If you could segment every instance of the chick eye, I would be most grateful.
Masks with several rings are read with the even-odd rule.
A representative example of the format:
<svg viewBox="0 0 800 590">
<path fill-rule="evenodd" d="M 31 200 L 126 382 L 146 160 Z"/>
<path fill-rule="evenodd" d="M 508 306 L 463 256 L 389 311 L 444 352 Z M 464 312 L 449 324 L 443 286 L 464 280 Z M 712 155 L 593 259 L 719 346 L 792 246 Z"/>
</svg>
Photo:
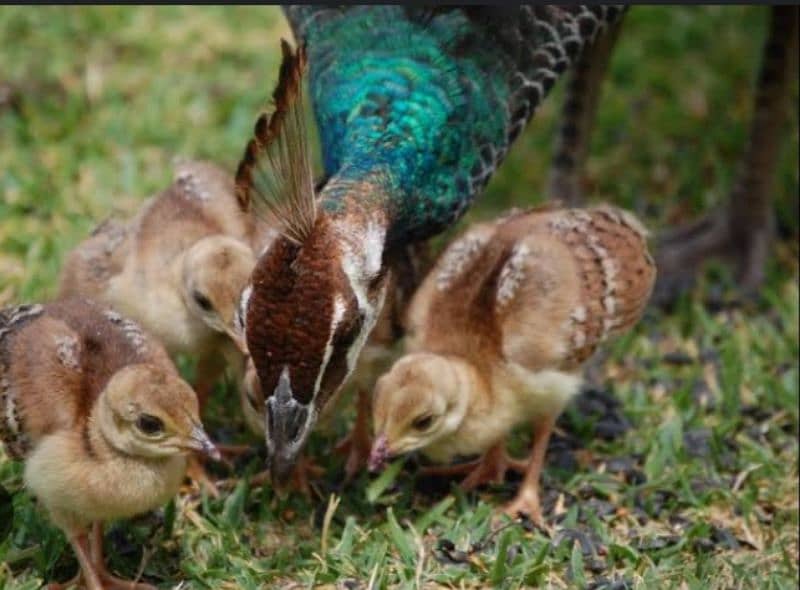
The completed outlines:
<svg viewBox="0 0 800 590">
<path fill-rule="evenodd" d="M 163 422 L 160 418 L 147 414 L 143 414 L 138 417 L 136 424 L 137 428 L 143 433 L 147 435 L 154 435 L 163 432 L 164 428 Z"/>
<path fill-rule="evenodd" d="M 433 421 L 433 416 L 429 414 L 415 418 L 412 423 L 412 427 L 417 430 L 422 431 L 426 430 L 432 425 Z"/>
<path fill-rule="evenodd" d="M 193 291 L 192 296 L 196 304 L 203 310 L 207 312 L 211 312 L 213 307 L 210 300 L 206 296 L 201 293 L 197 291 Z"/>
</svg>

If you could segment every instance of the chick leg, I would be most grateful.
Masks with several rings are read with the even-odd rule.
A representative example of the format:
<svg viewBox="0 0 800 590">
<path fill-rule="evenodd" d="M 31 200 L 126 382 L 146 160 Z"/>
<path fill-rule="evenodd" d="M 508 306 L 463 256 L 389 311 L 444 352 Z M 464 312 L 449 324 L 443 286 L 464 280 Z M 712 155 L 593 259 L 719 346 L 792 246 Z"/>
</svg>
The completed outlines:
<svg viewBox="0 0 800 590">
<path fill-rule="evenodd" d="M 355 422 L 349 434 L 337 444 L 334 450 L 338 453 L 347 454 L 345 469 L 345 482 L 349 482 L 366 464 L 370 453 L 371 439 L 369 431 L 370 397 L 365 389 L 359 388 L 357 402 L 357 413 Z"/>
<path fill-rule="evenodd" d="M 103 546 L 103 525 L 100 521 L 93 523 L 90 540 L 90 548 L 91 558 L 94 564 L 98 576 L 107 590 L 157 590 L 155 586 L 148 584 L 136 582 L 119 578 L 110 573 L 105 565 Z"/>
<path fill-rule="evenodd" d="M 48 590 L 66 590 L 80 587 L 81 578 L 85 581 L 85 585 L 88 590 L 105 590 L 92 560 L 88 537 L 85 531 L 70 531 L 68 534 L 69 541 L 72 546 L 81 568 L 79 574 L 74 578 L 63 584 L 55 583 L 48 584 Z"/>
<path fill-rule="evenodd" d="M 479 460 L 453 465 L 445 466 L 429 467 L 422 470 L 423 475 L 449 476 L 466 474 L 466 478 L 460 484 L 463 489 L 470 490 L 487 483 L 502 483 L 508 470 L 512 470 L 521 473 L 525 473 L 527 462 L 514 459 L 509 456 L 505 449 L 505 440 L 493 445 Z"/>
<path fill-rule="evenodd" d="M 510 503 L 505 506 L 504 511 L 514 518 L 521 512 L 529 516 L 533 522 L 540 526 L 544 525 L 541 510 L 539 492 L 539 481 L 549 440 L 555 424 L 555 417 L 549 416 L 538 419 L 534 422 L 534 433 L 532 450 L 525 476 L 516 496 Z"/>
</svg>

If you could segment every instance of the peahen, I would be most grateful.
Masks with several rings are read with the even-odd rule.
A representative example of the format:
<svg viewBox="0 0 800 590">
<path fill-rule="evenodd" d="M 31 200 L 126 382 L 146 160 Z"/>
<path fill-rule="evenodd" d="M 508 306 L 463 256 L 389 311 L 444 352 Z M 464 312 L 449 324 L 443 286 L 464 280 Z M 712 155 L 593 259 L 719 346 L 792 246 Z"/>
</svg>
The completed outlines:
<svg viewBox="0 0 800 590">
<path fill-rule="evenodd" d="M 242 298 L 240 312 L 247 342 L 266 400 L 263 408 L 272 482 L 279 485 L 287 480 L 320 412 L 349 375 L 385 301 L 389 272 L 405 245 L 430 237 L 456 222 L 483 188 L 556 80 L 604 28 L 618 19 L 623 10 L 612 7 L 551 6 L 440 8 L 427 9 L 398 6 L 320 7 L 294 6 L 284 9 L 299 45 L 296 53 L 285 43 L 273 115 L 260 117 L 236 176 L 240 199 L 262 203 L 283 222 L 283 232 L 261 256 Z M 314 189 L 302 112 L 302 81 L 307 62 L 309 87 L 322 145 L 325 181 Z"/>
</svg>

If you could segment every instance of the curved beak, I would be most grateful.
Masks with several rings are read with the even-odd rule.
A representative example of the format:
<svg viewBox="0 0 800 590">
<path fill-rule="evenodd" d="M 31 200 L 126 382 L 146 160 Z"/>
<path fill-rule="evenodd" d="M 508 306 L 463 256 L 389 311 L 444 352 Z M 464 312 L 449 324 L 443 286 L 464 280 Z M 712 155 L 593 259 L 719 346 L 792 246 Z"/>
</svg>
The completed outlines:
<svg viewBox="0 0 800 590">
<path fill-rule="evenodd" d="M 375 472 L 381 470 L 390 456 L 387 438 L 385 434 L 380 434 L 374 441 L 370 454 L 368 462 L 368 468 L 370 472 Z"/>
<path fill-rule="evenodd" d="M 296 400 L 293 396 L 287 369 L 284 369 L 273 393 L 265 402 L 265 428 L 269 467 L 272 485 L 279 489 L 285 486 L 293 472 L 297 459 L 305 444 L 311 431 L 315 425 L 317 416 L 312 404 L 304 404 Z"/>
<path fill-rule="evenodd" d="M 217 461 L 221 460 L 221 454 L 210 438 L 201 426 L 195 426 L 190 434 L 189 443 L 189 447 L 204 454 L 214 460 Z"/>
</svg>

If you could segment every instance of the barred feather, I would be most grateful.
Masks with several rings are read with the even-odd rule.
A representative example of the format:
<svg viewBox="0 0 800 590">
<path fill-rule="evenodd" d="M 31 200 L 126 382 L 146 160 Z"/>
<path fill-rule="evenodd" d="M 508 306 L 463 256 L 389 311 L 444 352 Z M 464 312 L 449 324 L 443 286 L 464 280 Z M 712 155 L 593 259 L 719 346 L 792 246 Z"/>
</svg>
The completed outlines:
<svg viewBox="0 0 800 590">
<path fill-rule="evenodd" d="M 252 206 L 264 210 L 278 221 L 285 236 L 295 242 L 302 243 L 312 230 L 316 217 L 313 177 L 303 105 L 303 80 L 307 62 L 305 48 L 301 45 L 294 53 L 287 41 L 281 40 L 283 57 L 278 82 L 273 94 L 274 110 L 271 115 L 266 113 L 260 116 L 254 127 L 254 136 L 248 144 L 236 175 L 237 195 L 243 210 Z"/>
</svg>

